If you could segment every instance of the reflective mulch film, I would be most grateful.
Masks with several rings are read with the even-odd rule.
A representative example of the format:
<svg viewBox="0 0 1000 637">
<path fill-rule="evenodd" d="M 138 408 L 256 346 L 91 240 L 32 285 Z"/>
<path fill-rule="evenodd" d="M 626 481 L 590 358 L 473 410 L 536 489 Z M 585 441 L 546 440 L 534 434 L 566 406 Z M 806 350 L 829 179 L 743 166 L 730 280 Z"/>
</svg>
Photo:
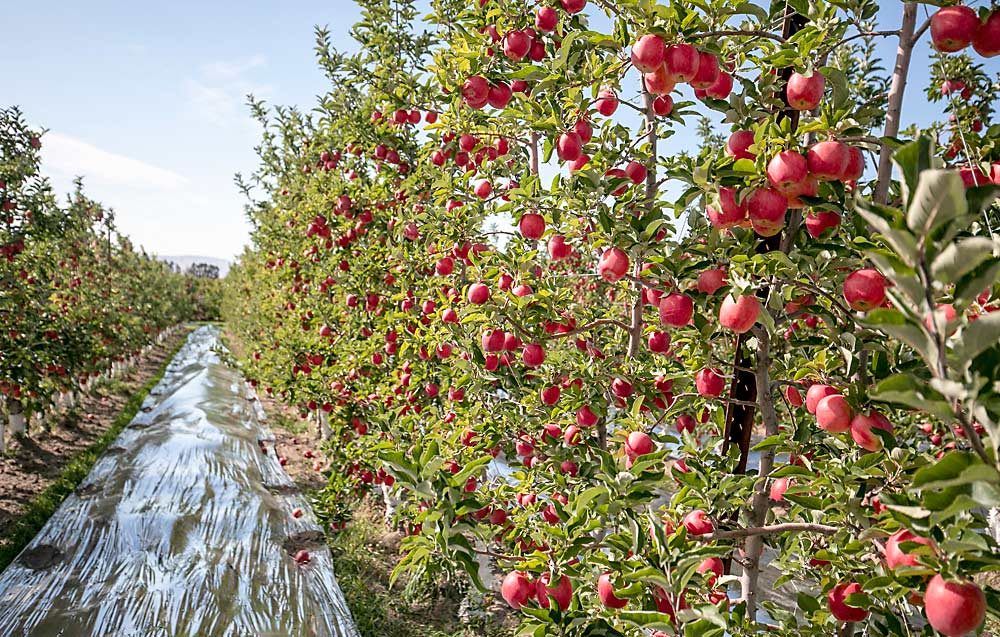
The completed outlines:
<svg viewBox="0 0 1000 637">
<path fill-rule="evenodd" d="M 305 499 L 279 465 L 243 379 L 212 351 L 219 343 L 216 328 L 202 327 L 193 332 L 135 418 L 99 460 L 75 494 L 69 497 L 21 555 L 0 576 L 0 635 L 45 637 L 312 636 L 354 637 L 358 634 L 334 575 L 329 552 Z M 301 550 L 308 550 L 309 562 L 300 565 L 292 557 Z M 307 512 L 296 520 L 291 513 L 296 507 Z"/>
</svg>

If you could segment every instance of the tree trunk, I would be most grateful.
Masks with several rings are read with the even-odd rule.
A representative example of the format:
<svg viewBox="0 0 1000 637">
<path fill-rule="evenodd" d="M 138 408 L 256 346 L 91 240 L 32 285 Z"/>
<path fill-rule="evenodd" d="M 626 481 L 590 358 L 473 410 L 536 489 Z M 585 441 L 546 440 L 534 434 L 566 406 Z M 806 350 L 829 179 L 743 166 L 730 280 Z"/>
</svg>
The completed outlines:
<svg viewBox="0 0 1000 637">
<path fill-rule="evenodd" d="M 907 2 L 904 7 L 896 59 L 888 99 L 888 105 L 883 137 L 896 137 L 899 132 L 902 103 L 905 90 L 912 51 L 915 43 L 914 36 L 917 12 L 917 3 Z M 874 199 L 876 203 L 883 204 L 887 203 L 892 171 L 892 148 L 883 142 L 880 151 Z"/>
<path fill-rule="evenodd" d="M 26 435 L 26 420 L 22 405 L 20 401 L 15 399 L 9 403 L 8 410 L 8 418 L 11 435 Z"/>
</svg>

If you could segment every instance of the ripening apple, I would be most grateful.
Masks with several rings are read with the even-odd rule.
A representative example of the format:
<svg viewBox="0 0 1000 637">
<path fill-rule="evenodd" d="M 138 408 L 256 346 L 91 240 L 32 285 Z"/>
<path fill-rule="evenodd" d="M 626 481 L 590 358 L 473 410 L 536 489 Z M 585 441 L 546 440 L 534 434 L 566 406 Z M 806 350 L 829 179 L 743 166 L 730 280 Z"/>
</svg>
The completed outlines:
<svg viewBox="0 0 1000 637">
<path fill-rule="evenodd" d="M 705 89 L 706 96 L 714 99 L 723 100 L 728 98 L 732 91 L 734 85 L 734 81 L 731 74 L 724 71 L 720 71 L 716 80 L 713 84 Z"/>
<path fill-rule="evenodd" d="M 980 25 L 979 19 L 974 9 L 961 5 L 940 8 L 932 16 L 930 22 L 930 28 L 933 47 L 938 51 L 948 53 L 956 52 L 963 49 L 969 45 L 975 37 Z"/>
<path fill-rule="evenodd" d="M 514 609 L 518 609 L 527 604 L 530 598 L 533 597 L 536 589 L 532 584 L 526 573 L 518 571 L 512 571 L 505 576 L 501 585 L 501 594 L 504 600 Z"/>
<path fill-rule="evenodd" d="M 653 34 L 647 34 L 640 37 L 632 47 L 631 54 L 631 59 L 634 66 L 642 73 L 648 73 L 652 72 L 661 66 L 664 62 L 666 55 L 666 46 L 660 36 Z"/>
<path fill-rule="evenodd" d="M 750 330 L 758 319 L 761 309 L 759 301 L 755 295 L 742 295 L 735 298 L 731 295 L 727 295 L 720 308 L 719 319 L 721 326 L 734 332 L 742 334 Z"/>
<path fill-rule="evenodd" d="M 725 383 L 725 379 L 718 370 L 710 368 L 703 368 L 696 373 L 695 378 L 696 387 L 698 394 L 704 397 L 717 397 L 721 395 L 724 389 Z"/>
<path fill-rule="evenodd" d="M 694 78 L 698 71 L 698 66 L 700 62 L 700 56 L 698 51 L 694 46 L 684 43 L 671 45 L 667 48 L 664 62 L 670 75 L 675 82 L 687 82 Z"/>
<path fill-rule="evenodd" d="M 653 100 L 652 105 L 653 110 L 656 115 L 666 117 L 664 116 L 669 116 L 673 109 L 673 101 L 670 95 L 662 94 L 664 95 L 659 95 Z"/>
<path fill-rule="evenodd" d="M 669 73 L 665 64 L 662 64 L 652 71 L 643 74 L 643 82 L 648 92 L 659 97 L 669 97 L 669 93 L 673 91 L 676 85 L 675 79 Z M 657 110 L 654 101 L 654 112 Z"/>
<path fill-rule="evenodd" d="M 568 131 L 561 134 L 558 139 L 556 145 L 557 153 L 561 161 L 570 162 L 577 160 L 582 154 L 582 140 L 579 134 L 574 131 Z"/>
<path fill-rule="evenodd" d="M 851 595 L 863 593 L 861 586 L 855 582 L 841 582 L 832 588 L 827 596 L 828 602 L 828 606 L 832 615 L 841 622 L 859 622 L 865 619 L 869 615 L 866 609 L 848 605 L 844 600 Z"/>
<path fill-rule="evenodd" d="M 924 608 L 929 624 L 937 631 L 947 637 L 960 637 L 978 629 L 984 621 L 987 606 L 984 591 L 973 581 L 946 580 L 939 574 L 931 578 L 924 595 Z"/>
<path fill-rule="evenodd" d="M 834 181 L 842 178 L 850 160 L 850 152 L 847 144 L 834 140 L 825 140 L 812 145 L 807 152 L 808 172 L 821 181 Z"/>
<path fill-rule="evenodd" d="M 701 574 L 710 574 L 706 576 L 706 582 L 709 587 L 714 587 L 718 576 L 721 577 L 725 574 L 723 561 L 718 557 L 710 557 L 703 560 L 695 570 Z"/>
<path fill-rule="evenodd" d="M 737 189 L 722 186 L 719 190 L 719 197 L 718 210 L 713 206 L 707 206 L 706 211 L 709 221 L 714 228 L 725 229 L 741 224 L 746 220 L 748 211 L 745 200 L 742 204 L 737 204 Z"/>
<path fill-rule="evenodd" d="M 857 147 L 849 145 L 848 150 L 849 156 L 847 164 L 843 173 L 839 179 L 844 183 L 856 181 L 862 177 L 865 169 L 865 158 L 863 152 Z"/>
<path fill-rule="evenodd" d="M 825 397 L 817 404 L 815 413 L 818 426 L 831 433 L 842 433 L 848 431 L 853 417 L 853 411 L 845 397 L 839 394 L 834 394 Z"/>
<path fill-rule="evenodd" d="M 682 523 L 686 529 L 688 534 L 693 536 L 697 536 L 709 534 L 714 531 L 714 525 L 703 510 L 697 509 L 690 512 L 683 518 Z"/>
<path fill-rule="evenodd" d="M 625 252 L 618 248 L 614 247 L 607 250 L 600 257 L 597 270 L 602 279 L 611 283 L 618 282 L 628 271 L 629 263 L 629 259 Z"/>
<path fill-rule="evenodd" d="M 811 111 L 819 105 L 825 89 L 825 78 L 820 72 L 815 70 L 807 76 L 794 71 L 789 78 L 786 87 L 786 98 L 789 105 L 792 109 L 802 111 Z"/>
<path fill-rule="evenodd" d="M 549 608 L 550 604 L 549 598 L 555 601 L 558 608 L 563 611 L 569 608 L 572 598 L 573 593 L 571 580 L 565 575 L 560 576 L 555 586 L 549 586 L 551 579 L 551 575 L 547 572 L 541 575 L 536 583 L 536 597 L 539 603 L 542 608 Z"/>
<path fill-rule="evenodd" d="M 582 433 L 581 428 L 576 425 L 570 425 L 564 430 L 563 439 L 564 443 L 568 446 L 575 446 L 579 444 L 582 438 Z"/>
<path fill-rule="evenodd" d="M 503 45 L 504 54 L 510 59 L 516 61 L 522 60 L 528 53 L 532 43 L 532 39 L 527 32 L 516 30 L 508 33 L 504 36 Z"/>
<path fill-rule="evenodd" d="M 902 529 L 892 535 L 886 540 L 885 547 L 885 560 L 887 566 L 891 571 L 902 567 L 911 567 L 919 565 L 918 556 L 911 554 L 907 551 L 903 550 L 899 545 L 910 542 L 927 546 L 934 546 L 933 540 L 917 535 L 908 529 Z"/>
<path fill-rule="evenodd" d="M 662 331 L 654 331 L 648 336 L 647 343 L 649 350 L 654 353 L 664 353 L 669 352 L 671 340 L 669 333 Z"/>
<path fill-rule="evenodd" d="M 477 75 L 466 79 L 463 85 L 462 92 L 463 98 L 470 107 L 476 108 L 480 108 L 485 105 L 488 97 L 489 88 L 489 84 L 485 77 Z"/>
<path fill-rule="evenodd" d="M 551 406 L 556 404 L 560 397 L 561 391 L 558 385 L 552 385 L 541 390 L 541 399 L 544 404 Z"/>
<path fill-rule="evenodd" d="M 477 197 L 481 199 L 487 199 L 492 194 L 493 188 L 491 183 L 489 180 L 483 179 L 478 182 L 474 188 L 474 192 Z"/>
<path fill-rule="evenodd" d="M 632 160 L 624 169 L 626 175 L 634 184 L 638 184 L 646 180 L 647 172 L 646 166 L 640 162 Z"/>
<path fill-rule="evenodd" d="M 630 457 L 636 458 L 653 452 L 655 445 L 650 436 L 643 432 L 631 432 L 627 438 L 624 446 L 626 454 Z"/>
<path fill-rule="evenodd" d="M 810 236 L 814 238 L 819 238 L 826 230 L 839 227 L 841 220 L 841 216 L 836 212 L 828 210 L 822 210 L 816 211 L 814 210 L 807 213 L 804 220 L 807 231 Z"/>
<path fill-rule="evenodd" d="M 475 283 L 469 286 L 467 298 L 470 303 L 480 305 L 486 303 L 490 297 L 490 290 L 484 283 Z"/>
<path fill-rule="evenodd" d="M 806 180 L 809 170 L 807 159 L 798 151 L 786 150 L 779 153 L 772 158 L 767 165 L 766 172 L 767 177 L 772 186 L 780 192 L 785 193 Z"/>
<path fill-rule="evenodd" d="M 989 58 L 997 56 L 1000 52 L 1000 10 L 994 9 L 983 23 L 978 28 L 972 42 L 972 46 L 977 53 L 983 57 Z"/>
<path fill-rule="evenodd" d="M 619 609 L 625 607 L 628 603 L 628 599 L 622 599 L 615 596 L 610 573 L 604 573 L 598 577 L 597 588 L 598 598 L 605 607 L 615 609 Z"/>
<path fill-rule="evenodd" d="M 858 412 L 851 420 L 849 427 L 851 437 L 855 443 L 864 449 L 870 452 L 879 451 L 883 446 L 881 438 L 871 431 L 875 428 L 874 420 L 869 416 Z"/>
<path fill-rule="evenodd" d="M 558 23 L 558 13 L 553 7 L 543 6 L 538 9 L 535 19 L 535 25 L 538 30 L 545 33 L 552 32 L 556 27 Z"/>
<path fill-rule="evenodd" d="M 704 90 L 714 85 L 720 76 L 720 71 L 718 59 L 714 54 L 705 51 L 699 53 L 699 59 L 697 71 L 689 81 L 690 85 L 695 88 Z"/>
<path fill-rule="evenodd" d="M 697 279 L 697 290 L 702 293 L 712 295 L 719 289 L 726 285 L 726 270 L 720 267 L 703 270 L 699 275 Z"/>
<path fill-rule="evenodd" d="M 558 260 L 566 258 L 570 256 L 572 252 L 572 246 L 566 243 L 565 237 L 561 235 L 554 235 L 548 240 L 547 248 L 550 258 L 554 260 Z"/>
<path fill-rule="evenodd" d="M 788 207 L 788 200 L 783 194 L 772 188 L 758 188 L 751 193 L 746 201 L 749 219 L 752 227 L 757 234 L 767 237 L 777 235 L 785 225 L 785 219 Z"/>
<path fill-rule="evenodd" d="M 581 427 L 587 428 L 596 425 L 598 421 L 598 417 L 589 406 L 585 405 L 576 410 L 576 423 Z"/>
<path fill-rule="evenodd" d="M 754 135 L 753 131 L 743 130 L 739 130 L 732 133 L 729 138 L 726 145 L 726 154 L 735 159 L 745 159 L 754 160 L 756 155 L 748 150 L 754 144 Z"/>
<path fill-rule="evenodd" d="M 787 477 L 781 477 L 775 479 L 771 484 L 769 492 L 769 499 L 772 501 L 779 502 L 784 501 L 784 496 L 788 488 L 791 483 L 791 479 Z"/>
<path fill-rule="evenodd" d="M 619 101 L 616 94 L 609 89 L 602 89 L 599 93 L 595 104 L 599 113 L 606 117 L 610 117 L 617 109 Z"/>
<path fill-rule="evenodd" d="M 624 379 L 619 377 L 616 377 L 611 384 L 612 393 L 617 397 L 621 399 L 625 399 L 630 397 L 634 394 L 634 389 L 633 385 Z"/>
<path fill-rule="evenodd" d="M 808 413 L 815 414 L 818 404 L 822 399 L 832 395 L 839 394 L 838 390 L 831 386 L 822 384 L 813 384 L 808 388 L 806 396 L 806 406 Z"/>
<path fill-rule="evenodd" d="M 876 269 L 863 269 L 851 273 L 845 280 L 843 286 L 843 295 L 849 306 L 854 310 L 867 312 L 882 305 L 885 300 L 887 281 Z"/>
<path fill-rule="evenodd" d="M 545 357 L 545 352 L 542 346 L 538 344 L 526 344 L 522 351 L 522 359 L 525 365 L 530 368 L 535 368 L 540 366 L 544 363 Z"/>
<path fill-rule="evenodd" d="M 567 13 L 574 14 L 581 12 L 585 7 L 587 3 L 587 0 L 560 0 L 560 4 Z"/>
<path fill-rule="evenodd" d="M 693 313 L 693 300 L 689 296 L 675 292 L 662 298 L 659 305 L 659 314 L 662 324 L 678 327 L 686 326 L 691 320 Z"/>
<path fill-rule="evenodd" d="M 518 225 L 521 234 L 527 239 L 536 240 L 542 237 L 544 233 L 546 225 L 542 215 L 535 213 L 525 213 L 521 218 Z"/>
</svg>

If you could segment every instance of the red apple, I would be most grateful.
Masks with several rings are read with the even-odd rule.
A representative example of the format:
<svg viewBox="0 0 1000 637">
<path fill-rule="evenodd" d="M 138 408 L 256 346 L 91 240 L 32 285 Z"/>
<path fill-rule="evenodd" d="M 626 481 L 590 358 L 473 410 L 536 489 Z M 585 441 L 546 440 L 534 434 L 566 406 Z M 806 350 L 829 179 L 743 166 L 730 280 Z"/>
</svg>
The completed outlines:
<svg viewBox="0 0 1000 637">
<path fill-rule="evenodd" d="M 682 523 L 686 529 L 688 534 L 693 536 L 697 536 L 709 534 L 714 531 L 714 525 L 703 510 L 697 509 L 690 512 L 683 518 Z"/>
<path fill-rule="evenodd" d="M 800 152 L 787 150 L 779 153 L 772 158 L 767 165 L 766 174 L 771 185 L 781 193 L 786 193 L 806 180 L 809 170 L 807 160 Z"/>
<path fill-rule="evenodd" d="M 615 596 L 610 573 L 604 573 L 598 577 L 597 588 L 598 598 L 605 607 L 615 609 L 619 609 L 625 607 L 628 603 L 628 599 L 622 599 Z"/>
<path fill-rule="evenodd" d="M 814 238 L 818 238 L 827 230 L 831 228 L 837 228 L 841 222 L 841 217 L 838 213 L 828 210 L 822 210 L 818 211 L 810 211 L 805 218 L 805 224 L 808 234 Z"/>
<path fill-rule="evenodd" d="M 858 594 L 863 592 L 860 584 L 853 582 L 843 582 L 836 585 L 828 594 L 828 604 L 831 614 L 840 621 L 845 622 L 859 622 L 865 619 L 868 615 L 868 610 L 848 605 L 845 601 L 847 597 L 854 594 Z"/>
<path fill-rule="evenodd" d="M 669 116 L 673 108 L 673 99 L 668 95 L 663 94 L 656 97 L 653 101 L 652 105 L 654 113 L 659 116 Z"/>
<path fill-rule="evenodd" d="M 670 75 L 665 64 L 662 64 L 653 71 L 643 74 L 643 82 L 648 92 L 657 96 L 668 96 L 674 89 L 676 85 L 675 79 Z M 654 111 L 656 110 L 655 101 L 654 103 Z"/>
<path fill-rule="evenodd" d="M 479 283 L 474 283 L 469 288 L 467 297 L 469 302 L 477 305 L 486 303 L 490 297 L 490 290 L 485 284 Z"/>
<path fill-rule="evenodd" d="M 647 344 L 650 351 L 656 353 L 666 353 L 670 347 L 670 335 L 666 332 L 660 331 L 656 331 L 648 335 Z"/>
<path fill-rule="evenodd" d="M 815 109 L 821 101 L 825 87 L 825 77 L 818 71 L 813 71 L 809 76 L 795 72 L 789 78 L 786 88 L 786 96 L 788 104 L 793 110 L 808 111 Z"/>
<path fill-rule="evenodd" d="M 633 46 L 631 52 L 631 59 L 634 66 L 642 73 L 648 73 L 652 72 L 661 66 L 664 62 L 666 54 L 666 46 L 660 36 L 653 34 L 647 34 L 640 37 Z"/>
<path fill-rule="evenodd" d="M 726 270 L 720 267 L 705 270 L 700 273 L 697 279 L 697 290 L 702 293 L 713 295 L 717 290 L 726 285 Z"/>
<path fill-rule="evenodd" d="M 631 432 L 628 436 L 625 443 L 625 451 L 627 455 L 633 458 L 651 453 L 654 449 L 655 445 L 650 436 L 643 432 Z"/>
<path fill-rule="evenodd" d="M 719 320 L 722 327 L 741 334 L 750 330 L 756 322 L 761 310 L 759 301 L 755 295 L 742 295 L 735 298 L 731 295 L 727 295 L 720 308 Z"/>
<path fill-rule="evenodd" d="M 710 368 L 704 368 L 696 372 L 695 381 L 698 394 L 704 397 L 719 397 L 724 390 L 725 380 L 718 370 Z"/>
<path fill-rule="evenodd" d="M 819 402 L 824 398 L 828 396 L 839 394 L 838 390 L 831 386 L 822 384 L 814 384 L 807 389 L 806 400 L 806 406 L 808 413 L 815 414 Z"/>
<path fill-rule="evenodd" d="M 571 581 L 566 575 L 562 575 L 558 580 L 555 586 L 549 586 L 551 577 L 550 573 L 546 572 L 541 575 L 536 583 L 536 596 L 540 606 L 543 608 L 549 608 L 550 604 L 550 598 L 555 601 L 558 608 L 563 611 L 569 608 L 573 594 Z"/>
<path fill-rule="evenodd" d="M 587 0 L 560 0 L 560 4 L 567 13 L 574 14 L 581 12 L 585 7 L 587 3 Z"/>
<path fill-rule="evenodd" d="M 561 161 L 567 161 L 571 162 L 577 160 L 582 154 L 582 140 L 578 133 L 569 131 L 561 134 L 557 141 L 557 152 Z"/>
<path fill-rule="evenodd" d="M 556 27 L 558 23 L 558 13 L 553 7 L 543 6 L 538 9 L 535 20 L 535 25 L 538 30 L 545 33 L 552 32 Z"/>
<path fill-rule="evenodd" d="M 527 367 L 534 368 L 541 366 L 544 362 L 545 358 L 545 352 L 543 347 L 538 344 L 528 344 L 523 347 L 522 354 L 522 360 Z"/>
<path fill-rule="evenodd" d="M 818 427 L 832 433 L 840 433 L 848 431 L 853 415 L 853 411 L 845 397 L 839 394 L 834 394 L 821 399 L 816 407 L 816 416 Z"/>
<path fill-rule="evenodd" d="M 841 181 L 846 182 L 856 181 L 862 177 L 865 169 L 865 156 L 858 147 L 850 146 L 848 148 L 849 157 L 844 171 L 840 178 Z"/>
<path fill-rule="evenodd" d="M 608 89 L 604 89 L 599 92 L 596 102 L 596 107 L 599 113 L 606 117 L 610 117 L 616 110 L 618 106 L 618 99 L 615 93 Z"/>
<path fill-rule="evenodd" d="M 659 314 L 661 322 L 664 324 L 676 327 L 682 327 L 687 325 L 691 320 L 693 313 L 693 300 L 689 297 L 683 294 L 677 293 L 672 293 L 661 300 L 659 306 Z"/>
<path fill-rule="evenodd" d="M 705 89 L 706 96 L 715 99 L 723 100 L 729 97 L 732 91 L 734 84 L 733 77 L 728 72 L 720 71 L 716 80 L 713 84 Z"/>
<path fill-rule="evenodd" d="M 474 192 L 477 197 L 481 199 L 487 199 L 491 195 L 493 190 L 491 182 L 485 179 L 478 182 L 475 187 Z"/>
<path fill-rule="evenodd" d="M 503 43 L 503 50 L 505 55 L 510 59 L 516 61 L 522 60 L 528 53 L 532 43 L 532 39 L 526 31 L 510 31 L 505 35 Z"/>
<path fill-rule="evenodd" d="M 713 86 L 719 78 L 720 72 L 718 59 L 714 54 L 707 52 L 699 52 L 699 61 L 697 67 L 697 71 L 689 81 L 690 85 L 695 88 L 705 90 Z"/>
<path fill-rule="evenodd" d="M 886 542 L 885 547 L 885 558 L 887 566 L 891 571 L 902 567 L 908 567 L 919 566 L 918 557 L 903 550 L 899 545 L 904 543 L 909 542 L 930 546 L 934 545 L 932 540 L 915 534 L 908 529 L 902 529 L 889 537 Z"/>
<path fill-rule="evenodd" d="M 863 269 L 851 273 L 845 280 L 843 286 L 843 295 L 849 306 L 856 311 L 869 311 L 882 305 L 885 300 L 887 281 L 876 269 Z"/>
<path fill-rule="evenodd" d="M 787 198 L 783 194 L 772 188 L 758 188 L 752 192 L 746 201 L 749 219 L 754 230 L 757 234 L 767 237 L 778 234 L 785 225 L 785 218 L 788 206 Z"/>
<path fill-rule="evenodd" d="M 870 452 L 879 451 L 882 447 L 882 439 L 877 435 L 872 432 L 874 425 L 873 419 L 869 416 L 859 413 L 851 419 L 849 427 L 851 437 L 855 443 L 864 449 Z"/>
<path fill-rule="evenodd" d="M 977 53 L 983 57 L 990 58 L 1000 54 L 1000 10 L 994 9 L 983 23 L 979 25 L 972 42 L 972 46 Z"/>
<path fill-rule="evenodd" d="M 581 427 L 591 427 L 597 424 L 598 420 L 598 417 L 589 406 L 585 405 L 576 410 L 576 423 Z"/>
<path fill-rule="evenodd" d="M 968 46 L 975 37 L 980 27 L 978 15 L 972 8 L 961 5 L 939 8 L 931 18 L 930 25 L 931 37 L 933 46 L 936 50 L 947 53 L 956 52 Z"/>
<path fill-rule="evenodd" d="M 753 131 L 743 130 L 739 130 L 732 133 L 727 142 L 726 147 L 726 154 L 736 159 L 755 159 L 756 155 L 749 151 L 749 147 L 754 143 L 754 135 Z"/>
<path fill-rule="evenodd" d="M 937 631 L 947 637 L 960 637 L 977 629 L 984 621 L 986 609 L 986 600 L 982 589 L 972 581 L 947 580 L 936 574 L 930 581 L 924 595 L 924 609 L 929 623 Z"/>
<path fill-rule="evenodd" d="M 784 495 L 791 482 L 790 478 L 786 477 L 775 478 L 770 487 L 769 494 L 769 500 L 779 502 L 784 501 Z"/>
<path fill-rule="evenodd" d="M 636 161 L 631 161 L 624 170 L 627 177 L 635 184 L 641 183 L 646 179 L 647 173 L 646 166 L 640 162 Z"/>
<path fill-rule="evenodd" d="M 850 152 L 846 144 L 835 140 L 827 140 L 812 145 L 807 152 L 808 171 L 820 181 L 832 181 L 841 179 L 847 167 L 850 156 Z"/>
<path fill-rule="evenodd" d="M 536 240 L 543 236 L 546 226 L 544 219 L 541 214 L 533 213 L 524 213 L 519 221 L 518 227 L 523 237 L 527 239 Z"/>
<path fill-rule="evenodd" d="M 670 75 L 675 82 L 688 82 L 697 74 L 700 61 L 700 57 L 699 53 L 695 47 L 689 44 L 673 44 L 667 48 L 664 62 Z"/>
<path fill-rule="evenodd" d="M 514 609 L 518 609 L 525 605 L 534 594 L 536 590 L 526 573 L 518 571 L 512 571 L 505 576 L 501 585 L 501 594 L 504 600 Z"/>
<path fill-rule="evenodd" d="M 703 560 L 695 570 L 701 574 L 711 573 L 706 578 L 706 582 L 710 588 L 715 586 L 716 578 L 724 576 L 724 565 L 722 561 L 719 557 L 710 557 Z"/>
<path fill-rule="evenodd" d="M 555 235 L 550 238 L 547 245 L 548 252 L 551 259 L 558 260 L 569 257 L 572 252 L 572 247 L 566 243 L 564 235 Z"/>
<path fill-rule="evenodd" d="M 629 259 L 626 253 L 617 247 L 606 250 L 601 256 L 598 265 L 598 272 L 602 279 L 612 283 L 616 282 L 625 276 L 628 271 L 629 265 Z"/>
</svg>

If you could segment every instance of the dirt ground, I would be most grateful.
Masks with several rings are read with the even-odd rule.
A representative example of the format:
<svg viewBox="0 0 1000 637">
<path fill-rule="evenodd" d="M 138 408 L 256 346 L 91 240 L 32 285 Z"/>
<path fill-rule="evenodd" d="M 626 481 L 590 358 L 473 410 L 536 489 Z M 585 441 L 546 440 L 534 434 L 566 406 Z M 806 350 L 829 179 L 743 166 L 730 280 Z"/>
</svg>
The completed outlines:
<svg viewBox="0 0 1000 637">
<path fill-rule="evenodd" d="M 88 449 L 113 423 L 131 397 L 145 385 L 160 369 L 182 340 L 187 337 L 188 330 L 180 330 L 157 346 L 124 376 L 109 383 L 82 397 L 77 406 L 62 422 L 52 425 L 48 431 L 33 431 L 31 438 L 9 438 L 7 454 L 0 456 L 0 537 L 6 535 L 9 528 L 21 515 L 28 503 L 53 483 L 68 462 L 78 454 Z"/>
</svg>

